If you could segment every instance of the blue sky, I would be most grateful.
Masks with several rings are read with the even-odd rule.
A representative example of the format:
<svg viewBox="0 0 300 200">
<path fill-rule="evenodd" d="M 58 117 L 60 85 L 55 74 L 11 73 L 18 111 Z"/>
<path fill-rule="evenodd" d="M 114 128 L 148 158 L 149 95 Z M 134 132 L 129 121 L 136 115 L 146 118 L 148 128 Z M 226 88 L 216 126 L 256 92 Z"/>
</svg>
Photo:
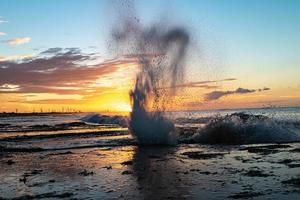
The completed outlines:
<svg viewBox="0 0 300 200">
<path fill-rule="evenodd" d="M 219 38 L 220 42 L 230 50 L 234 51 L 237 57 L 250 54 L 263 61 L 269 57 L 275 58 L 284 54 L 288 58 L 294 58 L 299 48 L 299 42 L 300 27 L 299 23 L 300 15 L 300 2 L 296 0 L 254 0 L 248 1 L 232 0 L 222 1 L 218 0 L 194 1 L 190 0 L 184 1 L 143 1 L 139 0 L 136 5 L 139 17 L 145 22 L 156 21 L 161 16 L 167 16 L 180 22 L 183 21 L 196 30 L 199 39 L 210 34 Z M 17 52 L 23 52 L 27 51 L 31 48 L 38 48 L 42 47 L 46 48 L 56 46 L 65 47 L 76 46 L 80 47 L 95 46 L 103 46 L 107 40 L 109 28 L 109 24 L 113 22 L 114 12 L 109 8 L 113 5 L 112 1 L 102 0 L 79 0 L 75 1 L 63 0 L 43 0 L 43 2 L 36 0 L 1 0 L 0 15 L 10 23 L 1 24 L 0 30 L 7 33 L 6 38 L 12 38 L 26 36 L 32 37 L 32 41 L 28 45 L 16 48 L 3 45 L 0 46 L 0 51 L 5 54 L 13 54 Z M 270 52 L 261 56 L 259 51 Z"/>
<path fill-rule="evenodd" d="M 237 79 L 234 85 L 224 85 L 224 89 L 233 90 L 240 86 L 254 88 L 271 87 L 275 92 L 270 96 L 274 97 L 284 91 L 288 91 L 292 94 L 284 96 L 293 96 L 297 99 L 296 104 L 300 103 L 295 94 L 299 91 L 300 59 L 299 55 L 300 49 L 300 1 L 295 0 L 169 0 L 138 0 L 135 1 L 136 15 L 144 25 L 150 25 L 154 22 L 166 19 L 169 23 L 183 25 L 191 31 L 193 39 L 200 50 L 193 54 L 199 53 L 205 62 L 200 64 L 203 60 L 191 57 L 189 64 L 192 71 L 192 79 L 211 79 L 232 77 Z M 25 0 L 1 0 L 0 11 L 0 19 L 9 21 L 5 23 L 0 23 L 0 31 L 7 35 L 0 35 L 0 57 L 24 54 L 35 54 L 52 47 L 77 47 L 86 52 L 95 52 L 101 54 L 104 59 L 110 56 L 107 50 L 111 28 L 115 22 L 118 7 L 126 7 L 128 1 L 88 0 Z M 31 42 L 18 45 L 5 44 L 8 39 L 31 37 Z"/>
</svg>

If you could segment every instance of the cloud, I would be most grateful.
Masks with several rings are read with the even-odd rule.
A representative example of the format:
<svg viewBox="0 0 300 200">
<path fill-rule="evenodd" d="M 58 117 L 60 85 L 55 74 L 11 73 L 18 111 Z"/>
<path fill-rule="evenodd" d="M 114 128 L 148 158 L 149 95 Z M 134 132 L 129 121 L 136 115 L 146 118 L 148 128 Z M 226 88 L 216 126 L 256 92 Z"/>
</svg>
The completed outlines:
<svg viewBox="0 0 300 200">
<path fill-rule="evenodd" d="M 19 86 L 20 85 L 7 84 L 3 84 L 1 85 L 0 86 L 0 92 L 9 92 L 18 91 L 20 89 Z"/>
<path fill-rule="evenodd" d="M 57 47 L 55 48 L 50 48 L 40 53 L 43 54 L 54 54 L 59 53 L 64 49 Z"/>
<path fill-rule="evenodd" d="M 214 89 L 221 87 L 219 86 L 213 85 L 209 85 L 209 84 L 222 82 L 233 81 L 238 80 L 234 78 L 228 78 L 226 79 L 216 80 L 208 81 L 204 81 L 190 82 L 178 85 L 177 85 L 174 87 L 181 88 L 197 88 Z"/>
<path fill-rule="evenodd" d="M 220 99 L 221 97 L 235 94 L 240 94 L 253 93 L 257 91 L 261 92 L 262 91 L 270 90 L 270 88 L 269 88 L 263 87 L 265 88 L 254 90 L 256 89 L 251 89 L 239 88 L 235 90 L 231 91 L 214 91 L 206 94 L 204 99 L 208 101 Z"/>
<path fill-rule="evenodd" d="M 79 104 L 84 102 L 84 100 L 76 99 L 43 99 L 41 100 L 26 100 L 25 102 L 28 104 L 58 104 L 62 105 L 64 104 L 68 105 L 73 104 Z"/>
<path fill-rule="evenodd" d="M 0 56 L 0 62 L 9 61 L 16 61 L 26 59 L 33 57 L 33 54 L 22 54 L 20 55 L 3 56 Z"/>
<path fill-rule="evenodd" d="M 210 89 L 214 89 L 219 88 L 219 86 L 204 84 L 199 84 L 191 82 L 192 83 L 188 83 L 175 86 L 175 87 L 180 88 L 201 88 Z"/>
<path fill-rule="evenodd" d="M 214 80 L 210 81 L 206 81 L 192 82 L 194 84 L 205 84 L 216 83 L 221 82 L 234 81 L 238 79 L 235 78 L 226 78 L 228 79 Z"/>
<path fill-rule="evenodd" d="M 89 65 L 89 61 L 93 61 L 94 59 L 92 55 L 82 53 L 80 49 L 76 48 L 57 49 L 51 48 L 41 53 L 34 57 L 23 60 L 17 62 L 12 60 L 4 60 L 2 57 L 2 63 L 0 60 L 0 85 L 6 84 L 19 85 L 19 91 L 0 91 L 0 93 L 44 93 L 67 94 L 89 94 L 92 90 L 100 93 L 111 88 L 97 85 L 95 82 L 106 77 L 108 77 L 119 70 L 124 68 L 124 64 L 127 66 L 133 62 L 130 60 L 125 60 L 121 61 L 115 60 L 106 61 L 106 62 Z M 46 51 L 47 56 L 44 55 Z"/>
<path fill-rule="evenodd" d="M 31 37 L 24 37 L 20 38 L 15 38 L 13 39 L 1 41 L 4 43 L 6 43 L 12 45 L 18 45 L 30 42 L 31 41 Z"/>
<path fill-rule="evenodd" d="M 222 81 L 234 81 L 238 79 L 235 78 L 229 78 L 221 80 Z"/>
<path fill-rule="evenodd" d="M 266 91 L 271 89 L 267 87 L 265 87 L 261 89 L 258 89 L 258 91 Z"/>
<path fill-rule="evenodd" d="M 249 89 L 239 88 L 235 90 L 234 93 L 239 94 L 252 93 L 256 91 L 257 90 L 251 89 Z"/>
<path fill-rule="evenodd" d="M 0 32 L 0 36 L 3 36 L 7 34 L 3 32 Z"/>
<path fill-rule="evenodd" d="M 2 23 L 6 23 L 9 22 L 1 17 L 0 18 L 0 24 Z"/>
</svg>

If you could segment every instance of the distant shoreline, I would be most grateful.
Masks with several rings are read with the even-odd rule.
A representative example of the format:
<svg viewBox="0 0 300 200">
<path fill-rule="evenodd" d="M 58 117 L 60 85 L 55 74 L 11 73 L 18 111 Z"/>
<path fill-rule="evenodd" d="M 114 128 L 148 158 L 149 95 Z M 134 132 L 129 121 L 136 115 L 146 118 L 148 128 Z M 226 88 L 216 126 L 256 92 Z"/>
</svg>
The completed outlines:
<svg viewBox="0 0 300 200">
<path fill-rule="evenodd" d="M 64 115 L 63 114 L 67 115 L 72 114 L 85 113 L 83 112 L 39 112 L 23 113 L 7 112 L 2 112 L 4 113 L 0 113 L 0 117 L 4 117 L 21 116 L 44 116 L 51 115 L 56 114 L 54 115 L 60 114 Z"/>
<path fill-rule="evenodd" d="M 85 114 L 94 113 L 109 113 L 104 111 L 103 112 L 99 111 L 89 112 L 81 112 L 77 111 L 79 112 L 31 112 L 25 113 L 19 112 L 21 113 L 11 112 L 0 112 L 0 118 L 3 117 L 23 116 L 38 116 L 57 115 L 63 115 L 78 114 L 82 113 L 80 114 L 87 113 Z M 289 107 L 269 107 L 251 108 L 241 108 L 223 109 L 213 109 L 195 110 L 190 110 L 172 111 L 166 111 L 168 114 L 168 112 L 172 113 L 181 112 L 194 112 L 201 111 L 205 112 L 206 111 L 235 111 L 252 110 L 256 110 L 263 109 L 261 110 L 267 109 L 265 110 L 272 109 L 283 109 L 296 108 L 300 108 L 300 106 L 293 106 Z M 116 112 L 111 112 L 111 114 L 112 114 Z"/>
</svg>

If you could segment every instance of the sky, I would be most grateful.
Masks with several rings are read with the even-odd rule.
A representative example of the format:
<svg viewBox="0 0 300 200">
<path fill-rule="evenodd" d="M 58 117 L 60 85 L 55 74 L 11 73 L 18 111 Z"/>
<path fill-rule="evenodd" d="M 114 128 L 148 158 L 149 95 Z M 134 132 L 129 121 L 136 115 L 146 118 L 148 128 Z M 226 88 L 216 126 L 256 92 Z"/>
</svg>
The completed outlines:
<svg viewBox="0 0 300 200">
<path fill-rule="evenodd" d="M 215 0 L 156 0 L 152 1 L 138 0 L 134 2 L 134 9 L 128 6 L 128 1 L 90 0 L 78 0 L 74 1 L 64 0 L 1 0 L 0 15 L 0 112 L 80 111 L 95 112 L 130 112 L 129 92 L 133 85 L 138 66 L 135 61 L 119 59 L 110 49 L 112 28 L 118 23 L 119 9 L 126 10 L 136 17 L 143 26 L 148 27 L 157 22 L 167 23 L 173 26 L 184 26 L 191 35 L 191 42 L 186 60 L 186 71 L 185 82 L 177 87 L 181 89 L 174 98 L 172 110 L 220 109 L 278 106 L 300 106 L 300 23 L 300 0 L 229 0 L 225 1 Z"/>
</svg>

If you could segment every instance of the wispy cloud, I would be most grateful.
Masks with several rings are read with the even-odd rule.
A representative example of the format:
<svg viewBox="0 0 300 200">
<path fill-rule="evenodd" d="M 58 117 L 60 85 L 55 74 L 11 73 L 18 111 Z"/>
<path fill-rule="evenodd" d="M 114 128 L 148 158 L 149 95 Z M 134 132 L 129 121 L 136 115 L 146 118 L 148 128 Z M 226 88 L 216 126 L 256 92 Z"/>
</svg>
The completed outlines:
<svg viewBox="0 0 300 200">
<path fill-rule="evenodd" d="M 0 24 L 3 23 L 7 23 L 8 21 L 1 17 L 0 18 Z"/>
<path fill-rule="evenodd" d="M 31 41 L 31 37 L 23 37 L 21 38 L 16 38 L 8 40 L 4 40 L 1 42 L 6 43 L 12 45 L 18 45 L 30 42 Z"/>
<path fill-rule="evenodd" d="M 0 36 L 3 36 L 7 34 L 3 32 L 0 32 Z"/>
<path fill-rule="evenodd" d="M 95 83 L 101 79 L 108 77 L 114 73 L 118 73 L 119 70 L 124 68 L 124 64 L 127 66 L 133 62 L 129 60 L 125 61 L 112 60 L 101 63 L 89 65 L 88 62 L 94 59 L 90 54 L 84 54 L 78 48 L 56 49 L 51 48 L 41 53 L 34 57 L 19 61 L 18 62 L 10 60 L 2 61 L 5 59 L 0 60 L 0 85 L 7 84 L 19 85 L 20 89 L 17 91 L 0 91 L 0 93 L 10 93 L 14 92 L 23 93 L 44 93 L 67 94 L 89 94 L 91 91 L 100 93 L 111 88 L 104 86 L 95 85 Z"/>
<path fill-rule="evenodd" d="M 253 93 L 257 91 L 261 92 L 262 91 L 270 90 L 270 88 L 265 87 L 261 89 L 251 89 L 239 88 L 235 90 L 231 91 L 214 91 L 206 94 L 204 99 L 208 101 L 220 99 L 222 97 L 235 94 L 240 94 Z"/>
<path fill-rule="evenodd" d="M 26 59 L 31 58 L 35 55 L 31 54 L 22 54 L 18 55 L 4 56 L 2 56 L 0 54 L 0 62 L 11 61 L 16 61 Z"/>
<path fill-rule="evenodd" d="M 0 86 L 0 92 L 11 92 L 18 91 L 20 89 L 19 86 L 20 85 L 7 84 L 3 84 L 1 85 Z"/>
<path fill-rule="evenodd" d="M 185 83 L 178 85 L 177 85 L 174 87 L 181 88 L 197 88 L 214 89 L 221 87 L 216 85 L 211 85 L 209 84 L 224 82 L 230 81 L 234 81 L 238 79 L 232 78 L 226 78 L 228 79 L 214 80 L 203 81 L 191 82 Z"/>
<path fill-rule="evenodd" d="M 266 91 L 271 89 L 267 87 L 265 87 L 261 89 L 258 89 L 258 91 Z"/>
<path fill-rule="evenodd" d="M 53 48 L 50 48 L 40 53 L 43 54 L 55 54 L 59 53 L 64 49 L 57 47 Z"/>
<path fill-rule="evenodd" d="M 84 102 L 86 100 L 82 99 L 43 99 L 41 100 L 26 100 L 25 102 L 28 104 L 61 104 L 59 105 L 68 104 L 66 105 L 75 104 L 79 104 Z"/>
</svg>

